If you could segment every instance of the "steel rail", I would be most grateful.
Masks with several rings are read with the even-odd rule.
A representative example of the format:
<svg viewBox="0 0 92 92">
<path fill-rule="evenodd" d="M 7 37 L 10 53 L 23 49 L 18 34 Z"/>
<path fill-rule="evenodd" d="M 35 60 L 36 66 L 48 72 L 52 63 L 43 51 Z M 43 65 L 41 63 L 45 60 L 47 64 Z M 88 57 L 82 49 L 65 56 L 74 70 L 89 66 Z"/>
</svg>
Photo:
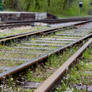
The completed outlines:
<svg viewBox="0 0 92 92">
<path fill-rule="evenodd" d="M 75 62 L 76 62 L 76 60 L 86 49 L 92 42 L 92 38 L 87 42 L 74 54 L 62 65 L 58 70 L 57 68 L 57 71 L 53 73 L 50 77 L 41 84 L 34 92 L 46 92 L 50 91 L 50 90 L 56 82 L 58 80 L 59 80 L 60 77 L 64 75 L 63 74 L 67 71 L 68 71 L 69 67 Z"/>
<path fill-rule="evenodd" d="M 49 52 L 51 53 L 45 54 L 42 55 L 44 56 L 39 56 L 39 58 L 34 59 L 30 60 L 30 58 L 27 62 L 27 63 L 22 64 L 16 67 L 11 69 L 12 70 L 7 70 L 7 71 L 0 74 L 0 79 L 1 79 L 5 76 L 10 76 L 8 75 L 12 74 L 22 71 L 22 70 L 27 68 L 32 65 L 42 61 L 46 59 L 50 56 L 55 53 L 57 53 L 65 49 L 66 48 L 70 47 L 75 44 L 83 40 L 80 39 L 79 40 L 74 43 L 74 42 L 71 44 L 64 47 L 58 48 L 60 49 L 54 49 L 56 50 Z M 92 34 L 89 35 L 85 37 L 89 37 L 92 36 Z M 4 42 L 4 38 L 3 40 L 2 38 L 2 40 L 0 40 L 0 42 Z M 85 40 L 83 39 L 88 39 L 84 37 L 81 39 Z M 6 41 L 12 40 L 8 38 L 7 39 L 9 40 L 5 40 Z M 19 58 L 13 58 L 11 59 L 16 59 L 16 60 Z M 57 32 L 57 30 L 53 31 L 56 32 Z M 51 32 L 53 32 L 52 30 Z M 15 39 L 17 39 L 16 37 Z M 22 37 L 21 36 L 21 38 L 22 38 Z M 18 46 L 18 48 L 19 48 L 19 47 Z M 2 58 L 1 57 L 1 59 L 2 59 Z"/>
<path fill-rule="evenodd" d="M 59 27 L 50 28 L 42 30 L 40 30 L 33 32 L 29 32 L 16 35 L 14 35 L 3 37 L 0 38 L 1 39 L 0 42 L 2 43 L 6 41 L 14 40 L 15 39 L 19 39 L 29 36 L 37 35 L 41 35 L 45 33 L 47 33 L 47 34 L 52 32 L 56 32 L 60 29 L 66 28 L 67 27 L 71 27 L 81 25 L 91 22 L 92 20 L 87 20 L 89 21 L 85 21 L 80 23 L 73 24 L 69 26 Z"/>
<path fill-rule="evenodd" d="M 2 73 L 0 73 L 0 80 L 4 78 L 6 76 L 8 76 L 19 72 L 27 68 L 32 65 L 40 62 L 45 60 L 50 56 L 54 54 L 56 54 L 64 50 L 65 49 L 70 47 L 88 38 L 92 37 L 92 34 L 88 34 L 90 35 L 87 35 L 84 37 L 80 39 L 75 42 L 73 42 L 73 43 L 61 48 L 55 50 L 50 52 L 50 53 L 44 55 L 39 57 L 40 58 L 30 60 L 27 62 L 18 66 L 7 71 Z"/>
<path fill-rule="evenodd" d="M 46 19 L 36 20 L 32 20 L 18 21 L 19 20 L 15 21 L 8 21 L 4 22 L 7 24 L 18 23 L 24 23 L 22 22 L 27 23 L 37 22 L 50 23 L 50 24 L 57 23 L 64 23 L 69 22 L 82 21 L 86 21 L 92 19 L 92 17 L 77 17 L 73 18 L 69 18 L 57 19 Z"/>
<path fill-rule="evenodd" d="M 19 20 L 20 21 L 16 20 L 18 21 L 8 21 L 1 23 L 0 24 L 0 28 L 4 29 L 8 27 L 10 28 L 14 27 L 21 26 L 34 25 L 31 23 L 38 22 L 47 23 L 51 24 L 60 23 L 75 22 L 76 20 L 76 22 L 81 21 L 85 21 L 92 20 L 92 17 L 82 17 L 84 18 L 78 17 L 80 18 L 76 18 L 62 19 L 51 19 L 37 20 L 27 20 L 23 21 Z"/>
</svg>

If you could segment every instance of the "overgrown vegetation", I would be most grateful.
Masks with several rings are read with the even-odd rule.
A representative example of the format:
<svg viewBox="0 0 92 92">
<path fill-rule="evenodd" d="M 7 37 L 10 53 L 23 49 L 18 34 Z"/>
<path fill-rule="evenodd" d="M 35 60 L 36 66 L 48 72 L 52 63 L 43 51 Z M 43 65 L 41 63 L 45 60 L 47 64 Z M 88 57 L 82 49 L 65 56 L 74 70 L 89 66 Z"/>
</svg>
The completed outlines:
<svg viewBox="0 0 92 92">
<path fill-rule="evenodd" d="M 74 48 L 65 49 L 67 50 L 63 51 L 64 52 L 58 55 L 52 55 L 52 56 L 48 58 L 47 62 L 39 64 L 38 63 L 36 67 L 32 66 L 24 72 L 20 73 L 21 74 L 16 74 L 12 79 L 11 75 L 10 77 L 7 81 L 7 79 L 4 79 L 3 84 L 1 86 L 3 90 L 4 88 L 4 92 L 6 90 L 8 92 L 12 92 L 10 91 L 17 92 L 32 92 L 35 90 L 33 89 L 24 89 L 22 88 L 23 86 L 19 84 L 26 82 L 25 81 L 31 82 L 40 83 L 47 79 L 52 73 L 56 71 L 56 69 L 58 69 L 69 57 L 73 54 L 81 47 L 82 43 L 80 45 L 76 45 L 72 47 Z"/>
<path fill-rule="evenodd" d="M 27 11 L 36 12 L 47 12 L 52 13 L 58 15 L 74 16 L 83 15 L 88 15 L 88 13 L 91 14 L 92 4 L 91 0 L 4 0 L 3 2 L 4 8 L 10 10 L 8 9 L 13 10 Z M 79 5 L 79 2 L 82 1 L 83 3 L 83 9 L 82 7 L 80 11 Z"/>
<path fill-rule="evenodd" d="M 68 74 L 67 75 L 62 82 L 62 85 L 58 88 L 57 88 L 55 92 L 64 92 L 68 91 L 73 92 L 92 92 L 92 91 L 88 91 L 90 86 L 92 86 L 92 80 L 91 82 L 92 78 L 92 46 L 90 46 L 85 52 L 82 57 L 79 61 L 79 65 L 78 63 L 76 66 L 72 68 L 70 73 Z"/>
</svg>

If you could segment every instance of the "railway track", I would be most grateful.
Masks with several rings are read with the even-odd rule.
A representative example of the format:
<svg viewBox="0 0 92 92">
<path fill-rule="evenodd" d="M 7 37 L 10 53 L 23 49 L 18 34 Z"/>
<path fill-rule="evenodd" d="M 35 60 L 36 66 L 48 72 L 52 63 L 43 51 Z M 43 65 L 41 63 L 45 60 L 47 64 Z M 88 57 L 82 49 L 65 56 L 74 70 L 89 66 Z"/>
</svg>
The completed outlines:
<svg viewBox="0 0 92 92">
<path fill-rule="evenodd" d="M 15 36 L 15 39 L 18 38 L 20 39 L 21 37 L 30 36 L 31 35 L 32 36 L 32 35 L 39 35 L 39 34 L 43 34 L 44 33 L 54 32 L 60 29 L 64 29 L 64 28 L 69 27 L 71 28 L 71 27 L 73 27 L 78 25 L 82 25 L 82 24 L 88 23 L 88 22 L 91 22 L 91 20 L 88 20 L 88 21 L 83 21 L 83 22 L 71 22 L 71 23 L 64 23 L 64 24 L 54 25 L 50 27 L 46 27 L 47 26 L 44 27 L 39 29 L 41 29 L 36 31 L 36 30 L 33 30 L 32 32 L 31 30 L 25 30 L 29 32 L 24 32 L 24 30 L 22 30 L 23 32 L 21 32 L 21 30 L 20 31 L 19 30 L 17 31 L 16 29 L 15 31 L 14 30 L 8 31 L 7 30 L 4 31 L 4 30 L 3 30 L 5 33 L 2 33 L 2 30 L 0 35 L 1 35 L 0 39 L 6 39 L 7 40 L 6 38 L 9 38 L 9 41 L 10 39 L 14 39 Z M 14 35 L 10 35 L 10 34 L 14 34 Z M 12 31 L 14 31 L 13 33 Z M 4 35 L 6 35 L 5 37 Z M 9 33 L 9 36 L 8 33 Z M 47 28 L 45 29 L 45 28 Z M 44 29 L 42 30 L 42 29 Z M 38 29 L 38 28 L 37 28 Z M 19 32 L 18 31 L 19 31 Z M 31 31 L 31 32 L 30 32 Z M 5 40 L 4 41 L 5 41 Z"/>
<path fill-rule="evenodd" d="M 59 68 L 46 80 L 33 92 L 51 92 L 52 88 L 54 88 L 55 84 L 56 86 L 57 81 L 61 80 L 61 79 L 64 75 L 64 73 L 65 75 L 68 70 L 69 72 L 70 67 L 74 65 L 72 64 L 76 65 L 74 64 L 76 63 L 78 58 L 80 57 L 90 44 L 92 44 L 92 38 L 87 42 L 74 54 L 72 56 Z M 92 89 L 90 89 L 91 91 L 88 91 L 88 89 L 86 89 L 86 92 L 91 92 L 92 91 Z M 83 89 L 85 89 L 84 87 Z M 63 91 L 62 89 L 61 91 Z M 82 91 L 83 91 L 83 90 L 82 89 Z"/>
<path fill-rule="evenodd" d="M 60 19 L 46 19 L 36 20 L 32 20 L 18 21 L 19 20 L 15 21 L 11 20 L 13 21 L 6 21 L 7 24 L 18 23 L 24 23 L 22 22 L 27 23 L 36 22 L 49 23 L 49 24 L 62 23 L 72 22 L 83 21 L 87 21 L 92 19 L 92 17 L 78 17 L 80 18 L 76 17 L 78 18 L 74 17 L 76 18 L 72 18 Z"/>
<path fill-rule="evenodd" d="M 11 46 L 4 46 L 4 42 L 5 43 L 7 43 L 7 41 L 12 40 L 19 38 L 26 37 L 26 36 L 30 36 L 30 34 L 22 35 L 14 37 L 3 39 L 0 40 L 1 43 L 3 43 L 3 45 L 0 46 L 0 62 L 1 60 L 0 65 L 0 78 L 1 80 L 4 76 L 8 76 L 15 73 L 19 72 L 24 69 L 34 64 L 42 61 L 47 58 L 54 53 L 57 53 L 61 51 L 66 48 L 70 47 L 75 44 L 90 37 L 92 37 L 91 29 L 92 29 L 91 25 L 92 23 L 87 21 L 86 23 L 88 24 L 84 24 L 85 22 L 79 24 L 83 24 L 85 25 L 77 26 L 75 27 L 77 28 L 70 29 L 63 31 L 59 29 L 59 32 L 57 27 L 55 30 L 54 28 L 54 34 L 35 37 L 32 37 L 27 40 L 28 41 L 23 41 L 19 44 L 15 43 L 15 45 Z M 50 31 L 50 30 L 45 31 L 48 33 Z M 80 25 L 78 24 L 77 24 L 75 25 Z M 51 30 L 52 31 L 53 33 L 53 30 Z M 75 34 L 76 32 L 76 36 Z"/>
<path fill-rule="evenodd" d="M 10 29 L 7 25 L 6 27 L 5 25 L 4 29 L 0 29 L 0 39 L 5 38 L 11 38 L 11 37 L 23 35 L 28 34 L 35 34 L 47 31 L 52 30 L 54 30 L 66 27 L 67 26 L 72 26 L 80 23 L 84 23 L 87 21 L 79 21 L 81 22 L 76 22 L 62 23 L 51 25 L 53 24 L 51 24 L 40 26 L 35 25 L 34 27 L 30 26 L 26 25 L 28 26 L 16 27 L 14 27 Z M 12 24 L 8 24 L 11 26 L 12 26 Z M 17 25 L 15 24 L 14 24 L 15 26 Z M 42 24 L 41 22 L 40 24 Z M 2 28 L 1 26 L 0 28 Z M 7 27 L 7 29 L 5 28 Z M 21 25 L 22 25 L 22 24 L 21 23 Z M 49 26 L 48 27 L 48 25 L 49 25 Z M 46 31 L 46 29 L 47 29 L 47 30 Z"/>
<path fill-rule="evenodd" d="M 69 22 L 67 23 L 72 22 L 76 22 L 83 21 L 87 21 L 92 19 L 91 17 L 86 17 L 82 18 L 76 18 L 62 19 L 52 19 L 38 20 L 32 20 L 18 21 L 7 21 L 3 23 L 4 22 L 0 23 L 0 29 L 12 28 L 14 27 L 27 26 L 31 26 L 29 25 L 33 26 L 35 22 L 38 22 L 39 24 L 39 22 L 51 24 L 61 23 L 65 23 Z"/>
</svg>

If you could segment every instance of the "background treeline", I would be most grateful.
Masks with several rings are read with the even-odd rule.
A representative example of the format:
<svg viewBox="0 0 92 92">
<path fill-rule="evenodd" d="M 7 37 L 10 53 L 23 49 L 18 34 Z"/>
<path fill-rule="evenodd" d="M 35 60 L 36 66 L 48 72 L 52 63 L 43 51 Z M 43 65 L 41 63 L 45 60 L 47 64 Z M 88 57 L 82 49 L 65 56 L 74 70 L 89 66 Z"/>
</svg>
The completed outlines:
<svg viewBox="0 0 92 92">
<path fill-rule="evenodd" d="M 86 14 L 87 14 L 92 11 L 91 6 L 92 8 L 91 2 L 92 0 L 4 0 L 3 3 L 4 8 L 9 10 L 26 11 L 36 12 L 34 11 L 39 12 L 47 12 L 59 15 L 62 14 L 62 15 L 73 16 L 80 15 L 80 11 L 81 13 L 81 15 Z M 83 7 L 81 10 L 79 7 L 79 2 L 82 1 L 83 3 Z"/>
</svg>

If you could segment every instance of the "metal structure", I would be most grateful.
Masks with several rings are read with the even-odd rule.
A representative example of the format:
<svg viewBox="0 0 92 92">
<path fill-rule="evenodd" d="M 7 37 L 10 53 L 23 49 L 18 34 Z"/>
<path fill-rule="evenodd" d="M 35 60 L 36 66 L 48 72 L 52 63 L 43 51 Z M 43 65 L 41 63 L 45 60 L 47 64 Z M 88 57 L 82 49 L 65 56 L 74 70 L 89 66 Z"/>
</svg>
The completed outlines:
<svg viewBox="0 0 92 92">
<path fill-rule="evenodd" d="M 47 33 L 56 32 L 57 30 L 62 29 L 67 27 L 71 27 L 80 25 L 85 24 L 91 22 L 91 20 L 87 21 L 83 21 L 79 23 L 76 23 L 68 25 L 69 26 L 66 25 L 62 27 L 58 27 L 50 28 L 45 30 L 41 30 L 33 32 L 29 32 L 16 35 L 12 35 L 4 37 L 0 37 L 0 39 L 4 39 L 1 41 L 0 42 L 2 43 L 6 41 L 6 42 L 10 40 L 18 39 L 25 38 L 27 36 L 40 35 L 38 34 Z M 1 26 L 0 25 L 0 27 L 1 27 Z"/>
<path fill-rule="evenodd" d="M 60 39 L 60 38 L 61 37 L 56 34 L 52 35 L 55 37 L 57 36 L 58 38 L 56 39 L 57 38 L 49 39 L 48 37 L 46 38 L 41 38 L 40 36 L 38 40 L 38 38 L 33 40 L 30 40 L 30 42 L 27 41 L 26 43 L 22 43 L 20 46 L 14 47 L 11 49 L 16 49 L 15 52 L 8 51 L 6 54 L 8 54 L 9 57 L 9 53 L 17 53 L 19 54 L 23 52 L 19 52 L 19 49 L 27 49 L 28 52 L 28 49 L 33 49 L 41 51 L 39 52 L 43 51 L 43 53 L 41 55 L 37 56 L 36 55 L 34 59 L 26 58 L 19 58 L 15 57 L 17 58 L 13 57 L 11 58 L 7 57 L 9 58 L 4 57 L 2 58 L 1 56 L 0 60 L 9 60 L 9 62 L 12 61 L 13 61 L 13 62 L 17 60 L 18 61 L 22 61 L 20 60 L 26 61 L 26 62 L 18 66 L 14 67 L 13 68 L 8 70 L 1 73 L 0 74 L 0 78 L 1 80 L 4 76 L 8 76 L 10 75 L 21 71 L 27 68 L 32 65 L 45 60 L 46 59 L 50 56 L 54 54 L 55 53 L 61 52 L 61 51 L 74 45 L 75 44 L 80 42 L 90 37 L 92 37 L 92 34 L 86 35 L 88 34 L 86 30 L 86 33 L 83 34 L 85 35 L 81 34 L 81 37 L 80 35 L 80 31 L 79 29 L 79 34 L 78 39 L 73 38 L 73 39 L 70 38 L 70 40 L 68 36 L 68 38 L 64 39 Z M 33 35 L 34 33 L 29 33 L 31 34 L 28 33 L 28 34 L 17 36 L 4 39 L 0 40 L 0 42 L 5 44 L 6 42 L 7 44 L 7 40 L 9 42 L 11 40 L 18 39 L 22 40 L 22 38 Z M 42 31 L 38 33 L 35 33 L 35 34 L 35 35 L 39 34 L 42 35 L 47 32 L 48 34 L 52 32 L 50 31 L 55 32 L 59 31 L 60 30 L 57 30 L 61 28 L 57 28 L 55 29 L 52 30 L 52 29 Z M 33 41 L 40 41 L 40 42 L 42 46 L 41 48 L 41 45 L 39 49 L 39 47 L 31 47 L 34 45 L 34 46 L 38 45 L 39 46 L 39 44 L 37 43 L 30 43 Z M 83 22 L 78 24 L 70 25 L 73 26 L 84 24 L 89 22 L 88 21 L 86 22 L 85 23 Z M 63 45 L 62 42 L 66 42 L 67 39 L 68 43 L 68 44 Z M 52 48 L 51 49 L 50 44 L 53 47 L 57 47 L 56 48 Z M 73 33 L 72 36 L 69 37 L 74 37 L 75 37 Z M 53 40 L 54 42 L 53 46 L 51 44 L 52 41 L 53 44 Z M 67 35 L 68 34 L 72 34 L 70 33 L 66 33 L 66 37 Z M 44 45 L 42 41 L 45 41 L 45 44 Z M 46 42 L 48 39 L 48 43 L 47 44 Z M 59 44 L 60 42 L 60 45 L 55 44 L 57 43 Z M 83 31 L 82 34 L 84 31 L 84 28 Z M 73 41 L 72 42 L 72 43 L 69 42 Z M 2 54 L 4 52 L 3 50 Z M 24 54 L 27 55 L 27 54 L 28 53 Z M 49 41 L 50 43 L 49 45 Z M 30 44 L 30 48 L 29 46 Z M 36 54 L 38 54 L 37 52 Z M 46 47 L 43 47 L 44 46 Z M 32 53 L 33 55 L 33 52 Z M 43 54 L 44 53 L 46 54 Z"/>
<path fill-rule="evenodd" d="M 92 37 L 88 42 L 83 45 L 80 49 L 67 60 L 61 67 L 57 69 L 57 71 L 52 74 L 47 80 L 43 82 L 43 84 L 39 86 L 37 90 L 33 91 L 36 92 L 49 92 L 51 89 L 52 88 L 54 87 L 52 86 L 56 84 L 56 80 L 57 81 L 65 74 L 63 73 L 67 73 L 65 72 L 69 70 L 71 65 L 75 63 L 78 57 L 79 58 L 81 54 L 82 56 L 82 54 L 92 42 Z"/>
<path fill-rule="evenodd" d="M 0 29 L 4 29 L 9 28 L 17 27 L 20 26 L 18 27 L 23 26 L 29 25 L 30 27 L 30 25 L 33 26 L 34 24 L 34 22 L 39 22 L 51 24 L 61 23 L 65 23 L 69 22 L 67 23 L 72 22 L 76 22 L 85 21 L 92 20 L 92 17 L 82 17 L 84 18 L 78 17 L 80 18 L 75 18 L 61 19 L 48 19 L 34 20 L 19 20 L 15 21 L 17 20 L 10 21 L 6 22 L 8 21 L 2 22 L 0 24 Z"/>
</svg>

